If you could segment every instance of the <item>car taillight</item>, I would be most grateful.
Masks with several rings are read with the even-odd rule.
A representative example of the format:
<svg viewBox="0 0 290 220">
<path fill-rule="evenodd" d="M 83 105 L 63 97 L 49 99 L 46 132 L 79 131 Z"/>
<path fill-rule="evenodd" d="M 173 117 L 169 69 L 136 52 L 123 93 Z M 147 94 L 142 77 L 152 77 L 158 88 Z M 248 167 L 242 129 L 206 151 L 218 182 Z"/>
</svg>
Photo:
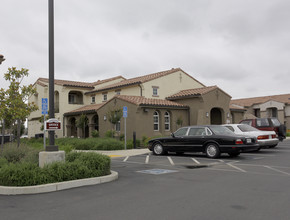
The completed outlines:
<svg viewBox="0 0 290 220">
<path fill-rule="evenodd" d="M 273 137 L 271 138 L 276 138 L 278 136 L 275 134 L 271 136 Z"/>
<path fill-rule="evenodd" d="M 235 145 L 236 144 L 243 144 L 243 143 L 242 139 L 236 139 Z"/>
<path fill-rule="evenodd" d="M 263 136 L 258 136 L 257 140 L 258 138 L 258 140 L 269 139 L 269 136 L 267 135 L 261 135 Z"/>
</svg>

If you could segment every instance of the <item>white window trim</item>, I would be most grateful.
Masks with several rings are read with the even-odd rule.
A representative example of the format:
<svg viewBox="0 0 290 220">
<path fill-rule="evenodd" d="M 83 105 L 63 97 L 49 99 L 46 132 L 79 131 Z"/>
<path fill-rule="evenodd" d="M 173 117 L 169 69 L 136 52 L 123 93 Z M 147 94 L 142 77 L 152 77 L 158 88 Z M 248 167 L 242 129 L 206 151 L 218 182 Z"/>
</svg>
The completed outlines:
<svg viewBox="0 0 290 220">
<path fill-rule="evenodd" d="M 165 131 L 170 131 L 171 126 L 170 125 L 170 113 L 166 111 L 164 115 L 164 119 Z M 166 118 L 168 118 L 168 122 L 166 122 Z M 166 125 L 168 125 L 168 129 L 166 129 Z"/>
<path fill-rule="evenodd" d="M 154 131 L 160 131 L 159 130 L 159 114 L 156 110 L 153 115 L 153 127 Z M 156 116 L 158 120 L 157 121 L 156 123 L 154 119 L 155 119 Z M 155 126 L 156 124 L 158 129 L 156 130 L 155 128 Z"/>
</svg>

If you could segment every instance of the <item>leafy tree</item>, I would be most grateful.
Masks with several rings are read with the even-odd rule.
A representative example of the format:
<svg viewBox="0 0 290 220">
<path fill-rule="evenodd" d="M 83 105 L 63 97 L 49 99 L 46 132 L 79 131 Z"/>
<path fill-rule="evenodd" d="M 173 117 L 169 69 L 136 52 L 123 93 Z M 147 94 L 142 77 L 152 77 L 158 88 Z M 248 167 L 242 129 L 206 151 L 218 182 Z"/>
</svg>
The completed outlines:
<svg viewBox="0 0 290 220">
<path fill-rule="evenodd" d="M 113 127 L 119 122 L 122 117 L 122 110 L 120 109 L 116 109 L 118 110 L 111 110 L 106 114 L 108 114 L 108 118 L 109 122 L 112 122 L 110 123 L 114 126 Z M 112 132 L 112 136 L 114 133 L 115 132 Z M 112 127 L 112 131 L 114 130 Z"/>
<path fill-rule="evenodd" d="M 27 86 L 21 85 L 22 81 L 23 81 L 24 77 L 28 77 L 29 73 L 28 74 L 28 69 L 17 70 L 15 66 L 11 68 L 8 68 L 8 72 L 4 74 L 4 79 L 10 83 L 9 88 L 5 91 L 3 88 L 1 91 L 1 108 L 3 107 L 0 113 L 0 118 L 6 120 L 10 120 L 11 124 L 17 124 L 17 142 L 19 148 L 20 140 L 20 135 L 21 125 L 30 114 L 32 112 L 37 110 L 39 108 L 33 103 L 28 103 L 28 97 L 36 93 L 36 90 L 31 84 Z"/>
<path fill-rule="evenodd" d="M 76 122 L 76 126 L 82 129 L 83 137 L 84 139 L 85 137 L 85 129 L 88 124 L 88 117 L 87 119 L 86 115 L 82 114 L 78 120 Z"/>
</svg>

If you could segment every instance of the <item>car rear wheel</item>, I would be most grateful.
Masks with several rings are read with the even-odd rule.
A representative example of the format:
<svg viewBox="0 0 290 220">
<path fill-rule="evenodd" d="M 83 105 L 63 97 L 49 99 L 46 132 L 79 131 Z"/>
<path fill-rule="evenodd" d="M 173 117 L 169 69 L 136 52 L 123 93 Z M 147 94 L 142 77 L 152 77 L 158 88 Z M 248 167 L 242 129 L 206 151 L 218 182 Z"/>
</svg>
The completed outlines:
<svg viewBox="0 0 290 220">
<path fill-rule="evenodd" d="M 155 143 L 153 147 L 153 153 L 156 155 L 161 155 L 165 154 L 164 148 L 163 148 L 162 144 L 158 143 Z"/>
<path fill-rule="evenodd" d="M 205 149 L 205 154 L 206 152 L 207 157 L 212 158 L 218 158 L 220 155 L 220 151 L 218 145 L 213 143 L 211 143 L 207 145 Z"/>
</svg>

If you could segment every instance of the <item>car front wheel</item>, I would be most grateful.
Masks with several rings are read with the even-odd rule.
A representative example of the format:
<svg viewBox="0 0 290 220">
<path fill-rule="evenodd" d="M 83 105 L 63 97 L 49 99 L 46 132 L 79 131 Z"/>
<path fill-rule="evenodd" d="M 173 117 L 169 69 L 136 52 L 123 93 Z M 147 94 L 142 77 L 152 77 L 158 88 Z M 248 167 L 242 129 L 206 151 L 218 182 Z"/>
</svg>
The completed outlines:
<svg viewBox="0 0 290 220">
<path fill-rule="evenodd" d="M 158 143 L 155 143 L 153 147 L 153 153 L 156 155 L 161 155 L 165 154 L 164 148 L 163 148 L 162 144 Z"/>
<path fill-rule="evenodd" d="M 218 158 L 220 155 L 220 151 L 218 145 L 213 143 L 211 143 L 207 145 L 205 149 L 206 156 L 210 158 Z"/>
</svg>

